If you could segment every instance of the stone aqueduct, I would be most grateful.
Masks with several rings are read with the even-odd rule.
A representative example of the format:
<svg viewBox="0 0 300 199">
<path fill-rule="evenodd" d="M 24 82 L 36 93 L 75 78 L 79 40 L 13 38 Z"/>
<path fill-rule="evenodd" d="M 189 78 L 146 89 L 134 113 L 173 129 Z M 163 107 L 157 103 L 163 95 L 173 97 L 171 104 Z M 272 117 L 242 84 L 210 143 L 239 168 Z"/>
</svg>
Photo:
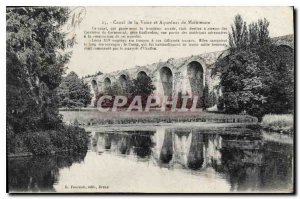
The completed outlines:
<svg viewBox="0 0 300 199">
<path fill-rule="evenodd" d="M 202 98 L 204 87 L 207 86 L 209 93 L 214 93 L 216 97 L 222 94 L 219 88 L 218 90 L 219 78 L 217 77 L 212 77 L 211 74 L 212 70 L 217 59 L 221 56 L 226 55 L 226 51 L 216 52 L 208 53 L 176 59 L 171 58 L 164 62 L 160 62 L 149 65 L 141 66 L 137 66 L 133 68 L 122 70 L 91 77 L 84 78 L 84 81 L 90 85 L 93 96 L 92 101 L 92 105 L 95 99 L 95 94 L 103 92 L 114 83 L 118 83 L 121 87 L 125 85 L 128 80 L 135 78 L 141 75 L 146 75 L 151 78 L 156 89 L 155 88 L 154 94 L 160 96 L 172 96 L 176 95 L 180 92 L 185 95 L 191 96 L 196 95 Z M 289 46 L 289 48 L 294 49 L 294 35 L 288 35 L 282 37 L 272 38 L 273 42 L 277 45 Z"/>
</svg>

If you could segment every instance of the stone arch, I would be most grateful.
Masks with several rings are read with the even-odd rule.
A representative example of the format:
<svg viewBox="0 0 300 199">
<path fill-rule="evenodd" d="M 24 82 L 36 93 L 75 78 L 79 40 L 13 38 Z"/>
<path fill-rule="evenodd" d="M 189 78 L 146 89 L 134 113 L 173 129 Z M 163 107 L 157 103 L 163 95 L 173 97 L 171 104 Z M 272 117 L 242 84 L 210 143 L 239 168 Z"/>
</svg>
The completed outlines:
<svg viewBox="0 0 300 199">
<path fill-rule="evenodd" d="M 145 76 L 149 76 L 148 75 L 145 71 L 142 70 L 137 73 L 137 77 Z"/>
<path fill-rule="evenodd" d="M 92 88 L 93 90 L 95 95 L 97 95 L 98 91 L 98 87 L 97 82 L 94 78 L 91 82 Z"/>
<path fill-rule="evenodd" d="M 110 89 L 112 84 L 111 79 L 108 77 L 107 76 L 104 80 L 104 90 L 106 91 Z"/>
<path fill-rule="evenodd" d="M 292 53 L 294 50 L 291 46 L 282 44 L 280 45 L 279 46 L 278 44 L 277 49 L 280 50 L 282 49 L 283 51 L 283 49 Z"/>
<path fill-rule="evenodd" d="M 278 46 L 283 45 L 288 46 L 293 49 L 295 48 L 294 45 L 294 36 L 295 35 L 292 34 L 288 35 L 277 37 L 271 39 L 273 44 L 277 45 Z"/>
<path fill-rule="evenodd" d="M 204 85 L 204 69 L 202 65 L 197 61 L 191 61 L 187 66 L 187 75 L 188 79 L 191 89 L 191 94 L 194 95 L 201 96 L 203 95 Z"/>
<path fill-rule="evenodd" d="M 294 49 L 287 45 L 280 45 L 276 47 L 276 56 L 281 59 L 280 64 L 284 64 L 286 68 L 287 66 L 292 67 L 289 69 L 294 69 Z"/>
<path fill-rule="evenodd" d="M 127 75 L 123 74 L 121 74 L 118 79 L 119 79 L 119 83 L 122 89 L 125 89 L 126 88 L 128 79 L 129 79 Z"/>
<path fill-rule="evenodd" d="M 171 69 L 169 67 L 165 66 L 163 67 L 159 70 L 160 78 L 162 84 L 163 90 L 165 96 L 171 96 L 173 92 L 173 73 Z"/>
</svg>

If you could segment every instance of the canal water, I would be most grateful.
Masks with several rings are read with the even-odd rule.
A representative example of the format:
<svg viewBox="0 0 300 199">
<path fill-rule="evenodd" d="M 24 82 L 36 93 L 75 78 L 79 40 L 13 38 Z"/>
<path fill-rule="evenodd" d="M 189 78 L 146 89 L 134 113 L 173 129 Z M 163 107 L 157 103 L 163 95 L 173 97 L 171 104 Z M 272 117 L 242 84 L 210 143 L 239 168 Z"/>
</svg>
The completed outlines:
<svg viewBox="0 0 300 199">
<path fill-rule="evenodd" d="M 291 192 L 293 188 L 293 145 L 288 143 L 266 140 L 260 131 L 252 127 L 220 127 L 211 129 L 195 128 L 172 128 L 158 127 L 154 130 L 130 130 L 106 131 L 98 130 L 90 133 L 90 141 L 88 153 L 74 155 L 64 154 L 48 157 L 28 157 L 8 159 L 8 185 L 11 192 L 93 192 L 210 192 Z"/>
</svg>

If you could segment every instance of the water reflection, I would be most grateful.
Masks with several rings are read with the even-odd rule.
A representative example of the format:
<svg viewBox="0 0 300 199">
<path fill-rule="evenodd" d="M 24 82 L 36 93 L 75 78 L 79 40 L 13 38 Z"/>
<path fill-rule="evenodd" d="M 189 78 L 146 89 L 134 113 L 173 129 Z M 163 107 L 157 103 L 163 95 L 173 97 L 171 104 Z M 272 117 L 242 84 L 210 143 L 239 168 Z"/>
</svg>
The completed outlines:
<svg viewBox="0 0 300 199">
<path fill-rule="evenodd" d="M 110 140 L 111 149 L 106 148 L 108 153 L 131 155 L 139 158 L 146 159 L 159 167 L 171 169 L 186 169 L 200 172 L 213 171 L 221 175 L 225 175 L 231 187 L 230 191 L 250 191 L 289 190 L 292 186 L 292 146 L 290 145 L 264 141 L 259 133 L 244 129 L 235 128 L 231 129 L 227 129 L 227 132 L 212 133 L 208 130 L 174 130 L 160 128 L 156 131 L 124 132 L 95 133 L 95 138 L 99 140 Z M 100 141 L 97 146 L 90 150 L 99 152 L 99 148 L 105 148 L 106 142 Z"/>
<path fill-rule="evenodd" d="M 8 160 L 8 185 L 10 191 L 19 192 L 25 191 L 34 192 L 51 192 L 55 191 L 53 187 L 54 184 L 57 183 L 59 176 L 59 170 L 63 168 L 68 167 L 75 163 L 80 163 L 84 158 L 86 154 L 77 154 L 75 155 L 67 154 L 48 157 L 29 157 L 13 158 Z"/>
<path fill-rule="evenodd" d="M 172 132 L 168 131 L 166 132 L 164 132 L 164 139 L 162 147 L 160 151 L 160 159 L 161 163 L 166 164 L 170 162 L 172 160 L 174 151 L 173 150 L 173 136 Z"/>
<path fill-rule="evenodd" d="M 153 147 L 152 136 L 155 133 L 148 131 L 142 132 L 128 132 L 106 133 L 92 133 L 91 144 L 90 142 L 89 150 L 101 154 L 106 151 L 110 153 L 122 155 L 130 155 L 134 154 L 141 158 L 145 158 L 150 156 L 151 152 L 151 148 Z"/>
<path fill-rule="evenodd" d="M 191 169 L 195 170 L 199 169 L 203 166 L 204 158 L 204 143 L 203 139 L 204 135 L 203 134 L 195 133 L 193 132 L 191 136 L 190 136 L 192 141 L 191 142 L 190 147 L 187 158 L 187 166 Z"/>
<path fill-rule="evenodd" d="M 293 146 L 264 140 L 259 132 L 246 128 L 224 128 L 217 130 L 207 130 L 167 129 L 160 127 L 155 131 L 122 131 L 101 133 L 97 132 L 91 132 L 91 140 L 87 156 L 61 156 L 38 158 L 21 158 L 9 160 L 9 190 L 52 191 L 61 191 L 62 187 L 68 182 L 82 181 L 84 175 L 88 180 L 84 183 L 99 183 L 99 181 L 113 184 L 118 179 L 118 183 L 114 185 L 115 189 L 109 191 L 138 191 L 143 190 L 143 186 L 153 186 L 151 190 L 164 191 L 162 192 L 176 191 L 178 187 L 182 191 L 242 191 L 292 191 Z M 75 168 L 76 162 L 81 164 Z M 126 185 L 136 188 L 129 189 Z M 188 183 L 189 187 L 182 187 Z M 128 171 L 130 176 L 125 177 Z M 71 167 L 67 170 L 61 168 Z"/>
</svg>

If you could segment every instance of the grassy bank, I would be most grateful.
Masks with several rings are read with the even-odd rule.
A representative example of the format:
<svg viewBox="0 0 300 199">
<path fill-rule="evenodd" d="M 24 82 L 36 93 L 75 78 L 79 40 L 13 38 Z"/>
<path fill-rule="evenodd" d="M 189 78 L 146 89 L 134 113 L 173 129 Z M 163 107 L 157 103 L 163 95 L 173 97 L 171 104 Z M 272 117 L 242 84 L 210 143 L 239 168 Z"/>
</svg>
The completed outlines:
<svg viewBox="0 0 300 199">
<path fill-rule="evenodd" d="M 271 131 L 279 133 L 293 135 L 294 129 L 294 118 L 292 114 L 283 114 L 279 115 L 275 114 L 268 114 L 263 117 L 261 124 L 263 128 L 267 131 Z"/>
<path fill-rule="evenodd" d="M 69 124 L 76 123 L 80 125 L 96 125 L 119 124 L 130 124 L 153 123 L 162 123 L 185 122 L 202 122 L 225 123 L 257 123 L 257 118 L 247 115 L 233 115 L 217 113 L 199 112 L 187 112 L 177 113 L 156 111 L 146 112 L 110 112 L 104 113 L 97 110 L 91 110 L 89 111 L 59 111 L 63 116 L 63 121 Z"/>
</svg>

